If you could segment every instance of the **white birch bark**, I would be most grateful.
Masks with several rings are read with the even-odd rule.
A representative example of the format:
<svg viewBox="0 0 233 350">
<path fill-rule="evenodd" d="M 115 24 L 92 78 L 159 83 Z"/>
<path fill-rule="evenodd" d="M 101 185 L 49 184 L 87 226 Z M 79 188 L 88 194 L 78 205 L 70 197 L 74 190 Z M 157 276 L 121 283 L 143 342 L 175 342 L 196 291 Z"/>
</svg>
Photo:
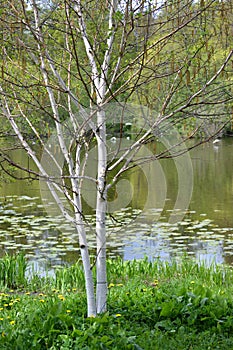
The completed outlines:
<svg viewBox="0 0 233 350">
<path fill-rule="evenodd" d="M 97 123 L 99 134 L 97 137 L 98 157 L 97 199 L 96 206 L 96 217 L 97 257 L 96 261 L 97 267 L 97 276 L 96 297 L 97 313 L 101 313 L 107 311 L 107 282 L 106 259 L 106 221 L 107 199 L 107 188 L 106 184 L 107 168 L 107 158 L 106 135 L 106 117 L 105 112 L 101 106 L 104 101 L 107 88 L 107 84 L 109 64 L 115 35 L 114 20 L 113 20 L 115 12 L 117 8 L 117 0 L 112 0 L 110 4 L 107 47 L 102 65 L 100 74 L 97 98 L 97 105 L 101 108 L 97 113 Z"/>
<path fill-rule="evenodd" d="M 97 278 L 96 295 L 97 313 L 101 313 L 106 311 L 107 307 L 107 283 L 106 260 L 106 220 L 107 198 L 106 182 L 107 160 L 106 136 L 105 114 L 104 110 L 97 111 L 97 120 L 99 132 L 99 136 L 97 137 L 98 159 L 98 166 L 97 189 L 96 214 L 96 235 L 97 253 L 96 264 Z"/>
<path fill-rule="evenodd" d="M 108 71 L 114 39 L 114 27 L 113 18 L 117 5 L 117 0 L 112 0 L 110 4 L 107 46 L 100 72 L 98 70 L 93 51 L 88 38 L 80 0 L 75 2 L 74 7 L 78 15 L 80 30 L 85 47 L 90 66 L 92 71 L 93 83 L 97 98 L 97 127 L 98 133 L 96 133 L 98 154 L 97 185 L 96 216 L 96 243 L 97 247 L 96 268 L 97 274 L 96 299 L 97 313 L 105 312 L 107 308 L 107 284 L 106 261 L 106 221 L 107 199 L 106 174 L 107 170 L 107 158 L 106 135 L 106 126 L 105 113 L 102 106 L 104 102 L 107 85 Z"/>
<path fill-rule="evenodd" d="M 77 161 L 77 156 L 80 160 L 80 150 L 78 147 L 76 154 L 76 163 L 74 166 L 72 155 L 67 149 L 58 111 L 56 102 L 53 91 L 50 87 L 49 80 L 46 68 L 46 55 L 44 55 L 43 40 L 43 34 L 41 31 L 39 23 L 39 15 L 35 1 L 33 1 L 33 8 L 36 27 L 37 42 L 39 55 L 40 55 L 41 69 L 42 74 L 54 116 L 57 136 L 61 151 L 68 167 L 71 183 L 73 195 L 73 200 L 75 215 L 74 223 L 79 237 L 79 242 L 85 277 L 85 282 L 87 298 L 87 308 L 88 306 L 87 315 L 90 316 L 96 316 L 96 304 L 95 299 L 93 278 L 86 236 L 82 214 L 81 199 L 80 189 L 78 180 L 80 169 L 79 164 L 81 163 Z M 74 131 L 77 125 L 73 125 Z M 51 61 L 48 61 L 49 65 L 51 66 Z"/>
</svg>

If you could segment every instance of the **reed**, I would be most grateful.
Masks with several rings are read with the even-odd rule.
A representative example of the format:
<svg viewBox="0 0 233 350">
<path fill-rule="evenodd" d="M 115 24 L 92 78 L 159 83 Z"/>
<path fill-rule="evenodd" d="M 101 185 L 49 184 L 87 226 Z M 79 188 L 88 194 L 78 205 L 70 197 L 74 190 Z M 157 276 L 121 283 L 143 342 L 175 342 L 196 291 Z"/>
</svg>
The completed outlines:
<svg viewBox="0 0 233 350">
<path fill-rule="evenodd" d="M 14 289 L 22 287 L 25 287 L 27 283 L 26 274 L 27 267 L 28 267 L 26 259 L 23 253 L 18 253 L 20 254 L 13 255 L 5 254 L 5 256 L 4 257 L 0 259 L 0 286 L 2 287 Z"/>
</svg>

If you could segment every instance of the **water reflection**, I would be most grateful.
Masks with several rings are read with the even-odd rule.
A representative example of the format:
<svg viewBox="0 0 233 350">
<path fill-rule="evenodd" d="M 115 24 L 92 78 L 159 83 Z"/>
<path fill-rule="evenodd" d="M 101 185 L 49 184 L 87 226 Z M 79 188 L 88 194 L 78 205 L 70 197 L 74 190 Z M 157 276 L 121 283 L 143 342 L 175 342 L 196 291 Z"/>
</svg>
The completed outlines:
<svg viewBox="0 0 233 350">
<path fill-rule="evenodd" d="M 126 241 L 124 247 L 124 259 L 129 260 L 136 258 L 140 259 L 147 256 L 152 260 L 159 258 L 163 260 L 169 261 L 178 256 L 189 255 L 199 260 L 205 261 L 208 265 L 214 262 L 219 263 L 223 263 L 226 254 L 224 244 L 226 243 L 220 227 L 218 233 L 209 230 L 213 224 L 208 224 L 208 220 L 197 223 L 197 221 L 192 222 L 189 218 L 189 222 L 182 222 L 188 224 L 183 232 L 179 229 L 179 225 L 169 225 L 161 223 L 154 224 L 154 227 L 149 235 L 139 233 L 135 235 L 131 241 Z M 229 229 L 228 232 L 233 232 Z"/>
<path fill-rule="evenodd" d="M 183 256 L 184 254 L 189 255 L 196 258 L 196 260 L 204 262 L 208 266 L 214 263 L 220 264 L 224 263 L 224 252 L 223 241 L 217 241 L 215 245 L 210 242 L 197 240 L 192 243 L 186 244 L 182 239 L 181 241 L 177 240 L 175 244 L 171 243 L 170 241 L 158 236 L 156 239 L 145 239 L 142 235 L 140 240 L 138 236 L 136 241 L 130 242 L 126 242 L 124 247 L 123 256 L 125 260 L 142 259 L 146 256 L 151 260 L 159 259 L 163 261 L 171 261 L 179 256 Z"/>
</svg>

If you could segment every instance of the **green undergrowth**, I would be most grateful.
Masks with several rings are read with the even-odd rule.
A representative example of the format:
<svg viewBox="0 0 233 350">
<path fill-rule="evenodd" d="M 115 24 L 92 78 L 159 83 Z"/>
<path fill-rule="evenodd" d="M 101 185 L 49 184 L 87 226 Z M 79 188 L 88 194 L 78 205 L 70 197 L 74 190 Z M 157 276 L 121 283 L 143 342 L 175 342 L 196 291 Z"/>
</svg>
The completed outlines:
<svg viewBox="0 0 233 350">
<path fill-rule="evenodd" d="M 57 270 L 55 277 L 40 277 L 34 274 L 31 278 L 26 277 L 27 263 L 23 255 L 6 256 L 0 260 L 0 349 L 14 350 L 41 349 L 59 350 L 78 349 L 121 349 L 151 350 L 182 349 L 196 350 L 211 349 L 233 349 L 233 273 L 231 267 L 214 265 L 209 267 L 185 258 L 178 262 L 165 263 L 159 260 L 152 263 L 146 260 L 134 261 L 123 261 L 119 259 L 108 260 L 108 279 L 109 283 L 108 304 L 108 312 L 95 318 L 86 318 L 86 305 L 84 281 L 81 263 Z"/>
</svg>

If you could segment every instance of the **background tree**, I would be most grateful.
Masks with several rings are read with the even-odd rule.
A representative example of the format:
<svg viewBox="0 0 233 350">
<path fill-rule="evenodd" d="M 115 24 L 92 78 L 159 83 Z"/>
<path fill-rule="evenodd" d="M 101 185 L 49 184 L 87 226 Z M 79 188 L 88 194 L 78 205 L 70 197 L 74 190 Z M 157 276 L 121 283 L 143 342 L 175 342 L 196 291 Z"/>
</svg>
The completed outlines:
<svg viewBox="0 0 233 350">
<path fill-rule="evenodd" d="M 114 189 L 119 178 L 126 170 L 135 166 L 135 162 L 146 162 L 165 157 L 174 157 L 187 151 L 186 146 L 170 144 L 167 150 L 153 151 L 146 157 L 141 151 L 145 144 L 151 141 L 155 136 L 170 130 L 172 125 L 177 125 L 184 133 L 184 140 L 194 136 L 201 127 L 195 122 L 201 120 L 201 126 L 208 120 L 218 121 L 217 128 L 208 138 L 219 132 L 230 119 L 230 102 L 232 98 L 232 68 L 229 64 L 232 54 L 226 10 L 232 16 L 232 2 L 200 1 L 134 1 L 130 0 L 88 1 L 75 0 L 59 1 L 9 1 L 1 4 L 1 78 L 0 83 L 1 105 L 1 116 L 4 126 L 14 133 L 19 143 L 33 160 L 38 170 L 24 169 L 45 181 L 53 199 L 64 216 L 77 231 L 85 275 L 88 310 L 88 316 L 106 311 L 107 285 L 106 262 L 106 217 L 109 191 Z M 84 180 L 95 186 L 96 198 L 95 222 L 96 242 L 96 297 L 86 234 L 86 222 L 83 207 L 82 193 Z M 97 151 L 97 176 L 88 176 L 85 171 L 93 145 Z M 129 121 L 134 124 L 134 135 L 128 147 L 123 141 L 124 135 L 122 127 Z M 114 147 L 109 146 L 107 139 L 112 130 L 118 133 L 119 143 Z M 49 144 L 45 142 L 51 128 L 55 130 Z M 127 102 L 139 103 L 147 107 L 128 107 Z M 221 52 L 217 51 L 219 36 L 218 28 L 221 28 Z M 3 151 L 1 157 L 13 164 L 8 153 Z M 55 156 L 55 147 L 59 149 L 60 158 Z M 38 150 L 38 143 L 43 150 L 43 158 Z M 66 197 L 68 204 L 64 202 L 61 193 Z M 212 106 L 216 109 L 213 115 Z"/>
</svg>

